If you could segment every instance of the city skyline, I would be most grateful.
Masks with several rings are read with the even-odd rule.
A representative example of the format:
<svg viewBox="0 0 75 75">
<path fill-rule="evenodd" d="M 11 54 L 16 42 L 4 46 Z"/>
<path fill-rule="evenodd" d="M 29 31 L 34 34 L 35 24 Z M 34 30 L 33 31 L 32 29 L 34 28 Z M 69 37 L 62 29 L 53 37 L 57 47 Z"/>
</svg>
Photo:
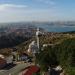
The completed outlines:
<svg viewBox="0 0 75 75">
<path fill-rule="evenodd" d="M 74 22 L 75 18 L 75 14 L 74 16 L 75 10 L 74 10 L 75 8 L 75 1 L 73 0 L 65 0 L 67 1 L 63 0 L 0 0 L 0 22 L 12 22 L 27 21 L 71 21 L 73 20 Z"/>
</svg>

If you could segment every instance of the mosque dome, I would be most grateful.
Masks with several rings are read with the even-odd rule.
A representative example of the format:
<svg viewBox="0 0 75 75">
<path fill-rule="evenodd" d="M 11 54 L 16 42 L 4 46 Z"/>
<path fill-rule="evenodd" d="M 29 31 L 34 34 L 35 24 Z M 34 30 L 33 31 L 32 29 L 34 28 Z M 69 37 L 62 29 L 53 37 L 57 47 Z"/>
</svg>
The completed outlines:
<svg viewBox="0 0 75 75">
<path fill-rule="evenodd" d="M 35 41 L 32 41 L 29 46 L 28 52 L 32 52 L 33 53 L 37 51 L 38 47 Z"/>
</svg>

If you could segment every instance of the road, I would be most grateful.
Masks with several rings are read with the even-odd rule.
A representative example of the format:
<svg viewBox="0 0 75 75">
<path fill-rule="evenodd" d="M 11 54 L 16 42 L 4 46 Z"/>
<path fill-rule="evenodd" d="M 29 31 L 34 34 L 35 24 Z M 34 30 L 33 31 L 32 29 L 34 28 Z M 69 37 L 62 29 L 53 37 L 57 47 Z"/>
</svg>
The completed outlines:
<svg viewBox="0 0 75 75">
<path fill-rule="evenodd" d="M 19 64 L 12 68 L 8 70 L 0 70 L 0 75 L 18 75 L 21 70 L 33 64 L 25 63 L 19 63 Z"/>
</svg>

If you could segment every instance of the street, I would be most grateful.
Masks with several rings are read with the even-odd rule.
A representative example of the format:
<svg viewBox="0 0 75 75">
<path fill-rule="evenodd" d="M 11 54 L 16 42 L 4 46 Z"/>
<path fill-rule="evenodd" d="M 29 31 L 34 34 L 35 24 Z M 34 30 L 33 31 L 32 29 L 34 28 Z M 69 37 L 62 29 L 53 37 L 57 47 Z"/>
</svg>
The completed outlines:
<svg viewBox="0 0 75 75">
<path fill-rule="evenodd" d="M 33 64 L 25 63 L 19 63 L 19 64 L 12 68 L 8 70 L 0 70 L 0 75 L 18 75 L 19 73 L 20 71 L 21 73 L 21 70 Z"/>
</svg>

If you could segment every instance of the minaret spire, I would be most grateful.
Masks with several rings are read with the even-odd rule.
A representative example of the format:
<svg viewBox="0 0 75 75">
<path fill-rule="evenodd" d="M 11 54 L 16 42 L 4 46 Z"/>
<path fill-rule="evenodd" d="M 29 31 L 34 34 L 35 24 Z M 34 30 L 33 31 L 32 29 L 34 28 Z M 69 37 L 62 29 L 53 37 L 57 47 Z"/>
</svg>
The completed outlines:
<svg viewBox="0 0 75 75">
<path fill-rule="evenodd" d="M 40 33 L 39 28 L 37 28 L 36 34 L 37 44 L 39 50 L 39 37 Z"/>
</svg>

